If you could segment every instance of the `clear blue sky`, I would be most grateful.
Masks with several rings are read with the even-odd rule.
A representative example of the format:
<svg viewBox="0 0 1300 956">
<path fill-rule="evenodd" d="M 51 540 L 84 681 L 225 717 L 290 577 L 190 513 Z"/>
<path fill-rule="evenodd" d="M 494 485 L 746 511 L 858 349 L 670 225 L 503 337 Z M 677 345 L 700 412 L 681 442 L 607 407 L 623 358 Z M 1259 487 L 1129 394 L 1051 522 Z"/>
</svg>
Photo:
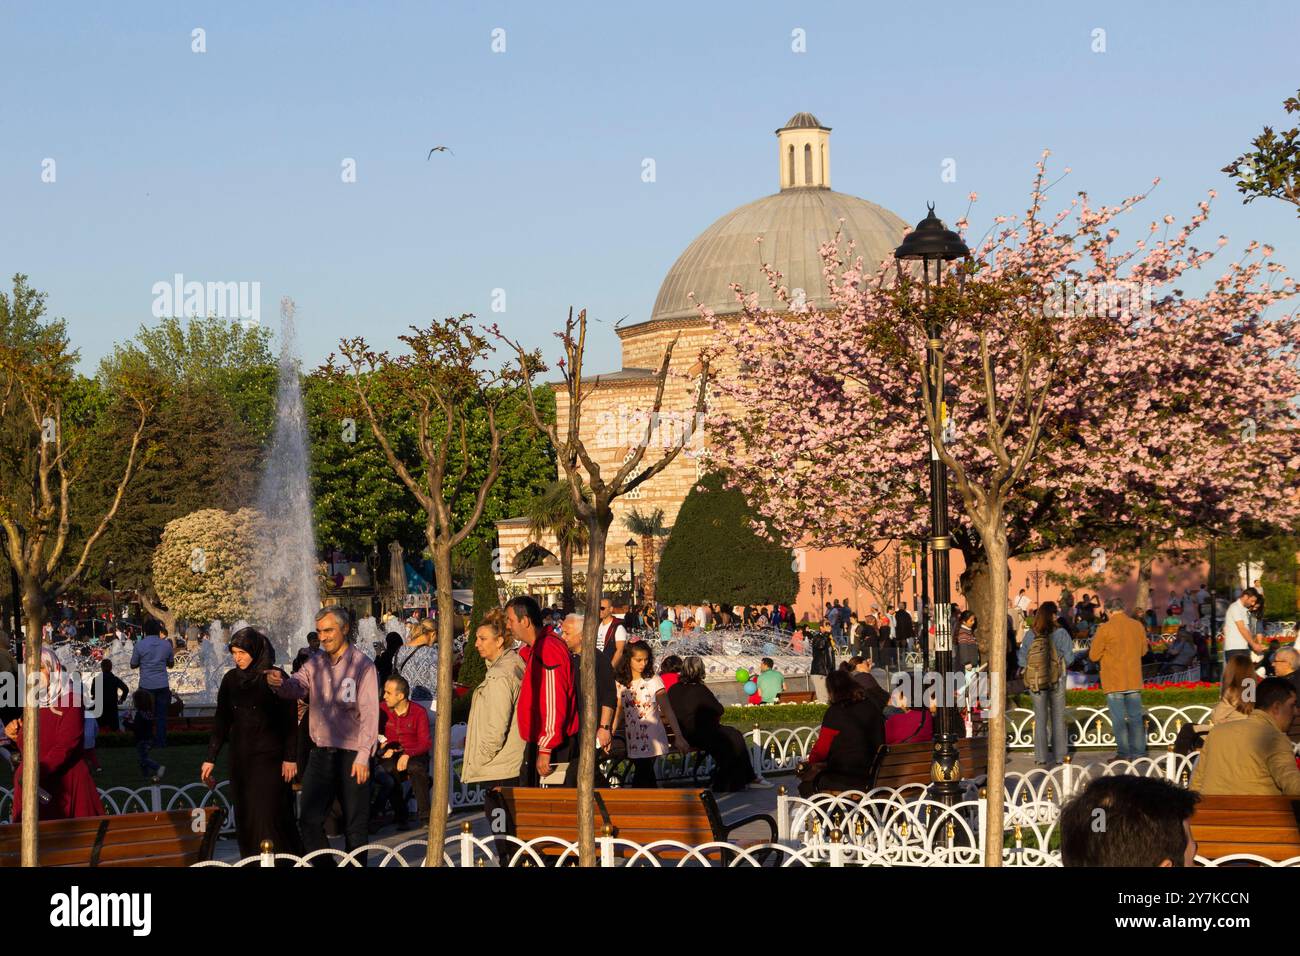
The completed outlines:
<svg viewBox="0 0 1300 956">
<path fill-rule="evenodd" d="M 610 321 L 595 335 L 593 368 L 617 368 L 616 318 L 648 318 L 661 278 L 687 243 L 720 214 L 777 189 L 773 131 L 794 112 L 807 109 L 833 128 L 832 185 L 918 220 L 931 199 L 950 222 L 980 193 L 971 231 L 980 236 L 993 215 L 1022 210 L 1033 162 L 1047 145 L 1055 168 L 1073 167 L 1060 198 L 1085 187 L 1097 200 L 1114 201 L 1163 176 L 1147 212 L 1186 217 L 1211 186 L 1221 193 L 1206 246 L 1222 231 L 1239 247 L 1252 237 L 1275 244 L 1279 259 L 1300 273 L 1300 225 L 1291 206 L 1262 200 L 1244 208 L 1221 168 L 1267 123 L 1282 124 L 1281 101 L 1300 86 L 1296 54 L 1300 6 L 1291 0 L 1234 5 L 1199 3 L 695 3 L 5 3 L 0 9 L 0 272 L 25 272 L 69 325 L 87 367 L 151 318 L 152 285 L 179 272 L 196 280 L 261 282 L 263 323 L 272 322 L 282 294 L 297 299 L 303 358 L 316 364 L 341 336 L 361 333 L 386 348 L 408 324 L 469 310 L 554 353 L 550 336 L 572 303 Z M 357 161 L 358 183 L 339 180 L 346 156 Z M 191 30 L 205 29 L 207 53 L 191 53 Z M 492 289 L 506 289 L 506 313 L 490 312 Z M 644 157 L 657 161 L 657 183 L 640 181 Z M 941 162 L 957 160 L 957 182 L 940 182 Z M 807 53 L 790 51 L 795 28 L 807 31 Z M 491 52 L 493 28 L 506 30 L 506 53 Z M 1091 52 L 1093 29 L 1106 30 L 1106 53 Z M 56 160 L 57 182 L 40 182 L 46 157 Z M 455 151 L 426 161 L 427 149 L 440 143 Z"/>
</svg>

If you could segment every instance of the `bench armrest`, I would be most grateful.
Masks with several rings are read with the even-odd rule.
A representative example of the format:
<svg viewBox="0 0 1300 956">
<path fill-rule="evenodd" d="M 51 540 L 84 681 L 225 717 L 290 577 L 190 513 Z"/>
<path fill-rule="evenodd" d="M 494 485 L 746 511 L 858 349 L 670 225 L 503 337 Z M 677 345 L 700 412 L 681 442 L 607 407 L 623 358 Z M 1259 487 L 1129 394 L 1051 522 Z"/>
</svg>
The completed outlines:
<svg viewBox="0 0 1300 956">
<path fill-rule="evenodd" d="M 731 822 L 723 824 L 722 835 L 724 839 L 729 840 L 732 832 L 737 829 L 750 823 L 761 822 L 767 823 L 770 829 L 770 838 L 767 842 L 776 843 L 778 836 L 778 829 L 775 819 L 769 814 L 756 814 Z"/>
</svg>

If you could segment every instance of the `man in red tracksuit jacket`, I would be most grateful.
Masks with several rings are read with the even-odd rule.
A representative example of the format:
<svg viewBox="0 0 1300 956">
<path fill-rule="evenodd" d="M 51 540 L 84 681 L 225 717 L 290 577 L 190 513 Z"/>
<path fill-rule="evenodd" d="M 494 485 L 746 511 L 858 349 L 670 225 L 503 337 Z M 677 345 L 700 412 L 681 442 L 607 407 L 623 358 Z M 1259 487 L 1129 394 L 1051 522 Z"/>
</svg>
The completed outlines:
<svg viewBox="0 0 1300 956">
<path fill-rule="evenodd" d="M 568 648 L 560 638 L 544 632 L 540 607 L 532 596 L 520 596 L 506 604 L 507 623 L 513 636 L 525 645 L 520 652 L 526 663 L 518 700 L 516 714 L 519 732 L 526 745 L 520 776 L 520 786 L 535 787 L 559 765 L 575 759 L 579 718 L 575 701 L 572 661 Z"/>
</svg>

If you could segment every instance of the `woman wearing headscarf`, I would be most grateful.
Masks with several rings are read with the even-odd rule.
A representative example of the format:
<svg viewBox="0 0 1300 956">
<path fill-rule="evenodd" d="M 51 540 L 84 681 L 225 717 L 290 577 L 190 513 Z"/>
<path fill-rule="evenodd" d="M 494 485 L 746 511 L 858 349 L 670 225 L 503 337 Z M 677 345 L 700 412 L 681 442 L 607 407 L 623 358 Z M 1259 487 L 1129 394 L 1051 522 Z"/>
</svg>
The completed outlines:
<svg viewBox="0 0 1300 956">
<path fill-rule="evenodd" d="M 90 771 L 84 760 L 84 712 L 60 661 L 49 647 L 42 647 L 40 658 L 40 674 L 37 694 L 39 743 L 38 773 L 40 789 L 50 796 L 46 803 L 43 794 L 38 815 L 40 819 L 63 819 L 104 815 L 105 811 Z M 13 821 L 20 822 L 22 803 L 21 785 L 23 769 L 21 763 L 15 770 L 13 794 Z M 5 725 L 5 733 L 22 748 L 22 720 L 19 716 Z"/>
<path fill-rule="evenodd" d="M 302 853 L 299 834 L 294 817 L 291 784 L 297 769 L 297 718 L 295 701 L 281 698 L 266 684 L 265 673 L 275 668 L 274 652 L 266 636 L 251 627 L 243 627 L 231 636 L 229 648 L 236 666 L 225 674 L 220 685 L 207 759 L 201 766 L 201 778 L 210 788 L 215 787 L 214 764 L 225 743 L 230 742 L 230 784 L 237 840 L 242 858 L 258 854 L 262 842 L 269 840 L 277 853 Z"/>
<path fill-rule="evenodd" d="M 680 679 L 669 688 L 667 696 L 682 733 L 690 745 L 706 752 L 713 758 L 715 767 L 710 784 L 712 791 L 719 793 L 740 792 L 750 787 L 767 788 L 772 785 L 755 774 L 748 744 L 737 729 L 720 723 L 725 709 L 705 683 L 705 668 L 700 656 L 688 656 L 681 664 Z"/>
</svg>

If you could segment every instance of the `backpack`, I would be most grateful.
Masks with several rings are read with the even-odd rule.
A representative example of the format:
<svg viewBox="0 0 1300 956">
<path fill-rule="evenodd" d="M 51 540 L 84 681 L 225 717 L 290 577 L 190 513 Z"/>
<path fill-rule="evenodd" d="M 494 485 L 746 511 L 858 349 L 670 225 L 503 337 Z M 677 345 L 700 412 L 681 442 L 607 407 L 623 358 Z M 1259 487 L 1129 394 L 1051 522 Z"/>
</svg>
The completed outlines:
<svg viewBox="0 0 1300 956">
<path fill-rule="evenodd" d="M 1040 636 L 1035 636 L 1029 649 L 1024 676 L 1025 686 L 1031 693 L 1053 689 L 1061 678 L 1063 671 L 1063 664 L 1061 656 L 1052 645 L 1050 635 L 1045 634 Z"/>
</svg>

